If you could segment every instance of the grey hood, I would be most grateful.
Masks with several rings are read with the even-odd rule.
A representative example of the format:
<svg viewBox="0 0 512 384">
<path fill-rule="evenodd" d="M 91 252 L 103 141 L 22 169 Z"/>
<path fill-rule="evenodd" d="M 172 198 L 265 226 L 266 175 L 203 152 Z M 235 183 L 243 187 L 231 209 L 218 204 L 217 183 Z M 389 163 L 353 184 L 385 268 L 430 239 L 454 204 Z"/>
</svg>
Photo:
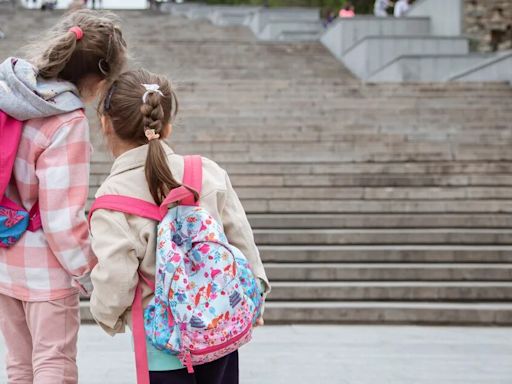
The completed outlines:
<svg viewBox="0 0 512 384">
<path fill-rule="evenodd" d="M 13 117 L 18 120 L 24 121 L 30 119 L 47 117 L 69 112 L 85 107 L 78 95 L 78 89 L 71 83 L 66 81 L 56 80 L 49 80 L 38 78 L 36 68 L 28 62 L 22 59 L 11 57 L 0 64 L 0 110 Z"/>
</svg>

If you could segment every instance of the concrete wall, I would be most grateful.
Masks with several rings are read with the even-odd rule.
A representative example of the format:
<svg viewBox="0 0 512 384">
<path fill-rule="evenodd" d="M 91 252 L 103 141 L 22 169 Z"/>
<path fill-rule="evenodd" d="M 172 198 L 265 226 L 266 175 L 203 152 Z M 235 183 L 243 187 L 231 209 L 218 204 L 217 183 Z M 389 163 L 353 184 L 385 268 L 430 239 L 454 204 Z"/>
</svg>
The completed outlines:
<svg viewBox="0 0 512 384">
<path fill-rule="evenodd" d="M 412 54 L 424 55 L 429 54 L 464 54 L 468 53 L 468 43 L 467 39 L 458 37 L 387 37 L 376 37 L 372 36 L 364 39 L 358 44 L 344 54 L 343 59 L 343 63 L 357 76 L 365 80 L 375 72 L 398 57 L 403 55 Z"/>
<path fill-rule="evenodd" d="M 408 12 L 407 16 L 424 17 L 431 17 L 431 32 L 433 35 L 448 36 L 460 36 L 463 30 L 463 12 L 464 0 L 418 0 L 411 10 Z"/>
<path fill-rule="evenodd" d="M 221 26 L 234 25 L 249 25 L 252 18 L 260 9 L 260 7 L 240 6 L 217 6 L 208 16 L 208 18 L 213 24 Z"/>
<path fill-rule="evenodd" d="M 344 53 L 357 42 L 368 36 L 404 35 L 428 35 L 430 31 L 430 20 L 427 18 L 403 18 L 399 19 L 391 18 L 380 18 L 365 16 L 360 16 L 352 18 L 339 19 L 329 27 L 327 31 L 321 36 L 321 41 L 332 53 L 336 58 L 341 59 Z"/>
<path fill-rule="evenodd" d="M 496 58 L 488 61 L 470 70 L 455 76 L 450 79 L 454 81 L 465 82 L 477 82 L 500 81 L 509 81 L 512 85 L 512 53 L 506 53 L 500 55 Z"/>
<path fill-rule="evenodd" d="M 441 56 L 435 55 L 415 55 L 413 56 L 407 55 L 399 57 L 371 76 L 367 81 L 374 82 L 439 82 L 446 81 L 450 75 L 475 66 L 489 59 L 490 55 L 486 54 L 473 54 L 469 55 L 445 55 Z"/>
<path fill-rule="evenodd" d="M 258 38 L 262 40 L 281 40 L 285 39 L 285 34 L 293 40 L 318 40 L 319 37 L 323 29 L 322 25 L 319 21 L 313 22 L 280 21 L 270 21 L 258 35 Z"/>
<path fill-rule="evenodd" d="M 288 21 L 286 22 L 294 21 L 299 23 L 302 22 L 320 21 L 319 9 L 314 8 L 310 9 L 306 8 L 284 8 L 266 9 L 262 8 L 256 13 L 253 16 L 249 23 L 249 26 L 253 32 L 258 36 L 269 22 L 274 21 Z"/>
</svg>

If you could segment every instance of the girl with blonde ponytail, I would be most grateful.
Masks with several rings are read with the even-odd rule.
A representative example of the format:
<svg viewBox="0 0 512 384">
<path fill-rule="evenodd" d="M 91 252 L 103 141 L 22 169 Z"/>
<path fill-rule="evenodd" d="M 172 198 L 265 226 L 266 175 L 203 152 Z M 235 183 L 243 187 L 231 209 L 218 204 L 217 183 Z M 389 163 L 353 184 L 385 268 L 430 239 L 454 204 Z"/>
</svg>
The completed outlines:
<svg viewBox="0 0 512 384">
<path fill-rule="evenodd" d="M 202 180 L 201 193 L 183 184 L 185 158 L 173 152 L 165 140 L 172 132 L 171 123 L 178 110 L 176 95 L 165 77 L 140 69 L 123 73 L 104 94 L 98 109 L 107 143 L 115 158 L 111 172 L 96 194 L 97 201 L 108 198 L 123 196 L 147 205 L 160 205 L 172 190 L 183 186 L 191 192 L 196 203 L 207 211 L 222 226 L 229 243 L 239 249 L 249 261 L 253 274 L 261 284 L 263 295 L 268 294 L 270 287 L 246 215 L 226 172 L 210 159 L 202 158 Z M 126 324 L 131 327 L 131 312 L 136 294 L 141 296 L 144 308 L 154 296 L 150 282 L 155 280 L 157 240 L 157 222 L 140 216 L 102 208 L 93 211 L 90 220 L 93 249 L 99 261 L 91 273 L 94 288 L 90 304 L 93 317 L 109 335 L 124 332 Z M 156 349 L 150 342 L 146 346 L 151 383 L 238 384 L 238 355 L 236 351 L 209 363 L 194 366 L 194 373 L 188 373 L 177 356 Z M 257 325 L 263 325 L 263 318 L 258 318 Z"/>
<path fill-rule="evenodd" d="M 90 248 L 87 223 L 84 212 L 88 194 L 91 144 L 89 138 L 89 127 L 84 111 L 84 103 L 91 100 L 121 72 L 126 60 L 126 45 L 116 18 L 111 15 L 84 10 L 66 15 L 49 31 L 38 38 L 37 42 L 28 49 L 29 59 L 11 57 L 0 64 L 0 154 L 5 155 L 7 145 L 15 139 L 19 144 L 13 153 L 10 181 L 1 198 L 23 208 L 24 213 L 30 211 L 30 222 L 27 232 L 22 232 L 17 242 L 9 241 L 9 246 L 0 246 L 0 328 L 7 346 L 7 369 L 8 383 L 77 384 L 76 346 L 79 323 L 79 289 L 85 296 L 91 293 L 90 271 L 97 261 Z M 4 226 L 15 227 L 23 216 L 11 215 Z M 6 208 L 0 205 L 0 216 L 5 217 Z M 0 155 L 2 173 L 6 167 Z"/>
</svg>

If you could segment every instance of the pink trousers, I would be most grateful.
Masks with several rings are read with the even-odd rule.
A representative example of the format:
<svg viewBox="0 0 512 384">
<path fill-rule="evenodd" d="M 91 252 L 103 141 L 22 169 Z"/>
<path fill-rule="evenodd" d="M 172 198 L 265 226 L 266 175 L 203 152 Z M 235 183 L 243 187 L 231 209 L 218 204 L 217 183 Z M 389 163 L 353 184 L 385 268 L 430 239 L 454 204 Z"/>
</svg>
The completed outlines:
<svg viewBox="0 0 512 384">
<path fill-rule="evenodd" d="M 43 302 L 25 302 L 0 294 L 0 329 L 3 335 L 7 349 L 6 364 L 8 379 L 8 384 L 76 384 L 78 380 L 78 374 L 76 362 L 77 346 L 77 338 L 80 320 L 79 313 L 79 298 L 78 294 L 67 297 L 59 300 Z"/>
</svg>

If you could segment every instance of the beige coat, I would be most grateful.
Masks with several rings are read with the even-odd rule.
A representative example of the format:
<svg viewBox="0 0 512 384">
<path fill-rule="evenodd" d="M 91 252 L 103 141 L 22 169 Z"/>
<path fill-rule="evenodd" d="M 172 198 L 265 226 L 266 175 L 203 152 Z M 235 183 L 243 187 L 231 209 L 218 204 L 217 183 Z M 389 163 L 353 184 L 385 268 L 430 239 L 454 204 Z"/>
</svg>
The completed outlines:
<svg viewBox="0 0 512 384">
<path fill-rule="evenodd" d="M 106 210 L 98 210 L 93 215 L 91 220 L 92 248 L 98 259 L 98 263 L 93 270 L 91 276 L 94 288 L 90 301 L 92 316 L 110 334 L 124 332 L 126 323 L 130 323 L 130 310 L 138 280 L 137 270 L 139 266 L 144 275 L 153 279 L 155 274 L 156 223 L 148 219 Z M 256 277 L 263 281 L 266 294 L 271 290 L 254 239 L 252 231 L 242 206 L 226 172 L 211 160 L 203 158 L 203 183 L 200 204 L 217 220 L 223 224 L 225 233 L 230 243 L 239 248 L 248 259 Z M 144 167 L 148 146 L 144 145 L 121 154 L 115 161 L 110 174 L 96 193 L 96 197 L 108 194 L 116 194 L 129 196 L 153 202 L 149 189 L 145 180 Z M 165 143 L 164 148 L 169 160 L 171 171 L 177 180 L 182 181 L 184 162 L 183 157 L 174 153 Z M 152 297 L 152 291 L 144 283 L 143 288 L 144 306 Z"/>
</svg>

